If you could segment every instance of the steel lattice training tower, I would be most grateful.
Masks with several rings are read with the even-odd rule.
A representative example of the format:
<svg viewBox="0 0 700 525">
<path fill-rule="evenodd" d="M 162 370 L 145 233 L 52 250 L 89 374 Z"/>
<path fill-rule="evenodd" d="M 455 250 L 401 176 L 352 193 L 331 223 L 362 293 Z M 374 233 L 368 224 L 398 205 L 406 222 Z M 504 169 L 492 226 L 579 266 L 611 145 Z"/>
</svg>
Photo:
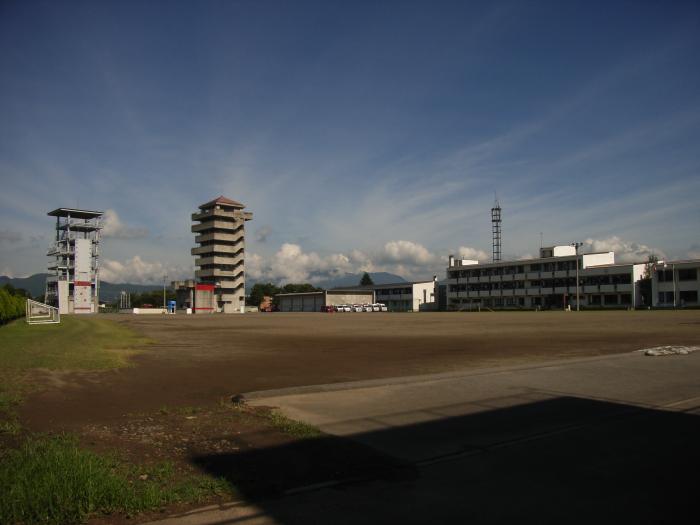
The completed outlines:
<svg viewBox="0 0 700 525">
<path fill-rule="evenodd" d="M 245 304 L 245 279 L 244 254 L 245 240 L 244 229 L 245 221 L 251 220 L 254 215 L 250 212 L 244 212 L 245 205 L 221 196 L 213 200 L 199 206 L 199 211 L 191 215 L 192 221 L 199 223 L 193 225 L 191 229 L 196 234 L 195 242 L 199 245 L 191 250 L 191 254 L 195 256 L 195 277 L 200 283 L 213 291 L 217 311 L 228 313 L 240 312 Z M 196 306 L 197 311 L 202 307 Z"/>
<path fill-rule="evenodd" d="M 494 207 L 491 210 L 492 224 L 493 262 L 501 261 L 501 208 L 497 198 L 496 198 Z"/>
<path fill-rule="evenodd" d="M 98 311 L 99 279 L 99 249 L 102 212 L 65 208 L 59 208 L 47 214 L 56 217 L 56 229 L 55 240 L 47 252 L 47 256 L 51 257 L 48 267 L 50 274 L 47 278 L 44 301 L 50 305 L 58 307 L 61 314 L 82 313 L 94 313 Z"/>
</svg>

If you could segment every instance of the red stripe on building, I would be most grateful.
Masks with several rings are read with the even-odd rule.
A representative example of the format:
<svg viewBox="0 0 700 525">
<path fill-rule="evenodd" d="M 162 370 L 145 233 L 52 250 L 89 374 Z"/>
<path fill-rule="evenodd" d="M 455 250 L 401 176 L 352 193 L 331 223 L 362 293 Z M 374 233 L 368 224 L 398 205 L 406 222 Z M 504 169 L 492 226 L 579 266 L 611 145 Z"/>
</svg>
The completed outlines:
<svg viewBox="0 0 700 525">
<path fill-rule="evenodd" d="M 89 281 L 75 281 L 74 284 L 76 286 L 90 286 L 93 284 Z"/>
<path fill-rule="evenodd" d="M 210 291 L 213 292 L 215 288 L 214 285 L 202 284 L 196 284 L 195 287 L 196 290 L 206 291 Z"/>
</svg>

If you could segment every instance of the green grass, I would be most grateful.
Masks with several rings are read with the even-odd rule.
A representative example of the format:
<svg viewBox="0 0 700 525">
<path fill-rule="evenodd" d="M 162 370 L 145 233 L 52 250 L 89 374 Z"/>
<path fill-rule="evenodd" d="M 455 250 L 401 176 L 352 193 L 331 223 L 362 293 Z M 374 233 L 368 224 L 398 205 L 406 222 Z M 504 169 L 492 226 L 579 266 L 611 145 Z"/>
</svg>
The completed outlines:
<svg viewBox="0 0 700 525">
<path fill-rule="evenodd" d="M 30 325 L 22 321 L 16 321 L 0 329 L 0 361 L 3 367 L 22 370 L 33 368 L 42 368 L 66 370 L 85 369 L 91 370 L 113 368 L 127 365 L 127 358 L 135 352 L 134 348 L 149 341 L 127 328 L 113 321 L 97 317 L 63 316 L 60 324 Z"/>
<path fill-rule="evenodd" d="M 29 325 L 22 320 L 18 320 L 0 328 L 0 433 L 16 434 L 20 430 L 15 411 L 27 386 L 23 380 L 28 370 L 38 368 L 57 370 L 89 370 L 115 368 L 128 365 L 128 357 L 137 352 L 136 348 L 149 342 L 148 338 L 141 337 L 129 329 L 112 321 L 96 317 L 64 316 L 59 324 Z"/>
<path fill-rule="evenodd" d="M 317 438 L 323 436 L 320 430 L 313 426 L 299 421 L 288 418 L 275 410 L 271 410 L 265 414 L 264 417 L 271 426 L 277 430 L 293 437 L 302 439 Z"/>
<path fill-rule="evenodd" d="M 230 495 L 233 489 L 225 479 L 188 475 L 179 480 L 172 464 L 167 462 L 148 467 L 138 468 L 121 463 L 115 457 L 101 456 L 79 448 L 76 439 L 68 436 L 28 438 L 19 449 L 5 452 L 0 460 L 0 523 L 43 524 L 81 523 L 91 516 L 118 512 L 128 515 L 160 508 L 165 505 L 178 502 L 199 502 L 213 495 Z"/>
</svg>

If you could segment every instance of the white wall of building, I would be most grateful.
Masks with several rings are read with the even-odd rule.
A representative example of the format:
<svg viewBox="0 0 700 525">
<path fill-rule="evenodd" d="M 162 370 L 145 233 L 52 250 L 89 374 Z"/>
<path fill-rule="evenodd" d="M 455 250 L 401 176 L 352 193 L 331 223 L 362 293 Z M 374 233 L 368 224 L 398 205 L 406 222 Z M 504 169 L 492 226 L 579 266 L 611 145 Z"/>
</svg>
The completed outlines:
<svg viewBox="0 0 700 525">
<path fill-rule="evenodd" d="M 434 280 L 429 282 L 423 282 L 413 283 L 412 288 L 412 311 L 429 310 L 436 309 L 437 300 L 436 293 L 437 293 Z"/>
<path fill-rule="evenodd" d="M 583 254 L 582 257 L 581 267 L 585 269 L 586 268 L 605 265 L 611 265 L 615 264 L 614 252 L 605 252 L 601 253 Z"/>
<path fill-rule="evenodd" d="M 656 307 L 677 307 L 700 306 L 700 260 L 691 260 L 689 261 L 660 261 L 655 266 L 652 282 L 652 304 Z"/>
</svg>

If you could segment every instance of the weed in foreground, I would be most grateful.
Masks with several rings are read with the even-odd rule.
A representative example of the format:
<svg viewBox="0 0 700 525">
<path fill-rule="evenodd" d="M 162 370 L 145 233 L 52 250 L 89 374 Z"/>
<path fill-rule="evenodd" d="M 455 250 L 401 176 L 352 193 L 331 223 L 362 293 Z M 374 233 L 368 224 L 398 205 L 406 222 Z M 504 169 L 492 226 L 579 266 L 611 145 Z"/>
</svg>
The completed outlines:
<svg viewBox="0 0 700 525">
<path fill-rule="evenodd" d="M 164 505 L 177 502 L 197 503 L 211 496 L 232 494 L 232 486 L 224 480 L 190 475 L 179 481 L 172 465 L 166 462 L 146 468 L 128 467 L 120 463 L 115 457 L 103 456 L 79 448 L 76 438 L 63 436 L 28 438 L 19 449 L 7 451 L 0 460 L 0 519 L 0 523 L 47 524 L 81 523 L 91 515 L 117 513 L 131 515 L 142 511 L 156 509 Z"/>
<path fill-rule="evenodd" d="M 275 410 L 271 410 L 266 413 L 265 412 L 263 417 L 269 422 L 272 427 L 286 434 L 296 438 L 304 439 L 317 438 L 323 436 L 320 430 L 313 426 L 296 420 L 291 419 L 283 415 L 279 412 Z"/>
</svg>

